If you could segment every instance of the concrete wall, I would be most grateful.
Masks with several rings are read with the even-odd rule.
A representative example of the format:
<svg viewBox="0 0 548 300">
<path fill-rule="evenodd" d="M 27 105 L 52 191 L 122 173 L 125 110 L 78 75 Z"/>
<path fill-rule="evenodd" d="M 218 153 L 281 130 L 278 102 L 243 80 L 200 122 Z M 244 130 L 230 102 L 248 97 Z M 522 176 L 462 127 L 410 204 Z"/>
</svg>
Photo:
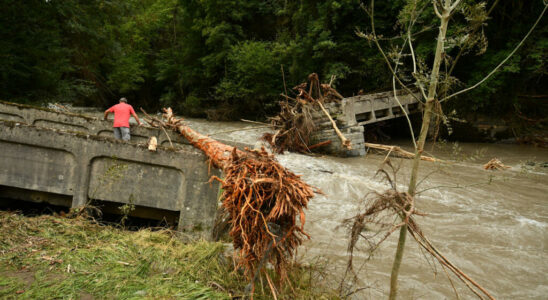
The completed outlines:
<svg viewBox="0 0 548 300">
<path fill-rule="evenodd" d="M 317 127 L 317 129 L 313 135 L 312 138 L 313 143 L 319 143 L 325 141 L 330 140 L 331 144 L 322 147 L 320 151 L 330 154 L 344 157 L 349 156 L 360 156 L 365 155 L 364 136 L 364 130 L 363 126 L 358 126 L 354 121 L 354 124 L 349 123 L 347 116 L 344 113 L 344 102 L 332 102 L 324 104 L 324 106 L 336 123 L 338 128 L 339 128 L 346 138 L 351 140 L 352 150 L 348 150 L 342 146 L 342 144 L 339 138 L 335 132 L 329 119 L 319 107 L 312 112 L 312 116 Z"/>
<path fill-rule="evenodd" d="M 420 106 L 415 98 L 403 90 L 397 91 L 398 99 L 403 107 L 403 111 L 395 99 L 392 91 L 351 97 L 342 99 L 342 101 L 328 103 L 324 104 L 326 109 L 334 120 L 339 128 L 346 138 L 351 140 L 352 146 L 352 150 L 347 150 L 343 147 L 328 118 L 318 106 L 312 114 L 315 123 L 318 127 L 312 138 L 313 143 L 319 143 L 324 141 L 331 140 L 331 144 L 321 148 L 321 151 L 338 156 L 360 156 L 365 155 L 366 151 L 364 144 L 364 125 L 399 117 L 404 116 L 404 111 L 408 113 L 412 113 L 420 111 Z M 420 97 L 418 93 L 414 96 Z"/>
<path fill-rule="evenodd" d="M 50 124 L 57 122 L 80 126 L 96 132 L 101 129 L 84 117 L 61 114 L 56 118 L 48 119 L 55 112 L 45 111 L 34 116 L 27 116 L 25 108 L 15 113 L 1 110 L 3 118 L 10 117 L 13 121 L 0 121 L 0 185 L 61 195 L 72 196 L 72 207 L 84 205 L 89 199 L 95 199 L 120 203 L 128 203 L 151 208 L 180 212 L 179 229 L 191 232 L 199 228 L 205 236 L 213 226 L 217 205 L 218 183 L 208 184 L 210 175 L 219 175 L 215 171 L 209 175 L 205 156 L 199 151 L 188 145 L 179 144 L 177 151 L 160 148 L 155 152 L 148 151 L 144 145 L 129 143 L 86 133 L 39 127 L 20 123 L 25 122 L 41 125 L 40 121 Z"/>
</svg>

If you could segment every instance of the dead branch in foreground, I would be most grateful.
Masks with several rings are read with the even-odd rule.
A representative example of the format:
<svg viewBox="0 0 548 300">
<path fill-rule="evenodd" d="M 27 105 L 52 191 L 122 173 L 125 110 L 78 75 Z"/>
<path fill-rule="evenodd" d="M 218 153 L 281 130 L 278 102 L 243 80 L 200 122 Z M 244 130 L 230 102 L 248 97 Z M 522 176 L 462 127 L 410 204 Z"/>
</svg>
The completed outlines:
<svg viewBox="0 0 548 300">
<path fill-rule="evenodd" d="M 419 245 L 423 249 L 438 261 L 443 267 L 448 269 L 461 281 L 477 296 L 481 299 L 485 296 L 490 299 L 495 299 L 490 293 L 447 259 L 429 240 L 424 234 L 414 218 L 414 215 L 425 216 L 425 214 L 416 210 L 414 203 L 414 197 L 406 192 L 399 192 L 393 178 L 383 169 L 378 169 L 377 174 L 382 173 L 392 187 L 383 193 L 374 193 L 363 213 L 360 213 L 349 219 L 345 220 L 345 224 L 350 226 L 350 236 L 348 248 L 349 257 L 346 274 L 350 272 L 354 274 L 353 267 L 353 254 L 359 239 L 363 238 L 369 245 L 368 251 L 371 253 L 394 232 L 403 226 L 407 226 L 407 230 Z M 371 233 L 367 236 L 368 226 L 380 226 L 382 231 L 386 231 L 380 238 L 377 233 Z M 387 159 L 386 164 L 391 168 L 394 175 L 397 171 Z M 394 215 L 398 216 L 401 222 L 397 224 L 393 224 Z"/>
<path fill-rule="evenodd" d="M 154 126 L 161 126 L 175 130 L 181 134 L 195 147 L 203 151 L 209 159 L 211 164 L 221 169 L 224 174 L 224 180 L 214 176 L 210 179 L 220 181 L 223 190 L 222 203 L 231 228 L 229 233 L 233 240 L 234 248 L 240 251 L 236 259 L 238 267 L 242 267 L 249 280 L 256 278 L 265 262 L 271 262 L 280 278 L 280 283 L 287 279 L 287 270 L 297 248 L 308 235 L 303 229 L 305 222 L 304 210 L 307 206 L 308 202 L 314 195 L 314 190 L 297 175 L 286 169 L 263 149 L 259 151 L 240 150 L 234 147 L 223 144 L 207 136 L 200 134 L 184 124 L 182 119 L 175 118 L 171 109 L 164 109 L 163 120 L 153 119 L 150 123 Z M 266 273 L 267 280 L 271 280 Z"/>
</svg>

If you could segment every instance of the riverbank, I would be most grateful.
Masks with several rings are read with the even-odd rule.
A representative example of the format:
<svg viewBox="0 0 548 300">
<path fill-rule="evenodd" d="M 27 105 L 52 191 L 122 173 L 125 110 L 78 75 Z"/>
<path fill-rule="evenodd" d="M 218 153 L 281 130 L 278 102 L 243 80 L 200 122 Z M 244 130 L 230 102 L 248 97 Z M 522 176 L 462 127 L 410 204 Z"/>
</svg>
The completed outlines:
<svg viewBox="0 0 548 300">
<path fill-rule="evenodd" d="M 143 229 L 135 232 L 97 223 L 93 220 L 79 216 L 74 218 L 46 215 L 30 217 L 12 212 L 0 211 L 0 298 L 10 298 L 19 297 L 29 299 L 61 298 L 66 299 L 113 299 L 146 298 L 221 299 L 244 297 L 247 282 L 240 272 L 234 270 L 231 257 L 227 255 L 224 244 L 201 241 L 183 243 L 174 231 Z M 278 297 L 300 299 L 334 298 L 314 277 L 315 272 L 308 268 L 295 268 L 290 279 L 292 288 L 285 284 L 282 290 L 278 290 Z M 255 299 L 271 299 L 270 290 L 266 282 L 256 282 Z"/>
</svg>

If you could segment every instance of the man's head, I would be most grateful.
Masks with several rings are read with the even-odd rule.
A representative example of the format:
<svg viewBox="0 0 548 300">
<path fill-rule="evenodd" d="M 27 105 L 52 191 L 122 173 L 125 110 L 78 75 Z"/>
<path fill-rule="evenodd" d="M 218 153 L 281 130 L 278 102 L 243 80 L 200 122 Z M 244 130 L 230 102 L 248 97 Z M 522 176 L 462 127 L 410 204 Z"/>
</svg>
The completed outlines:
<svg viewBox="0 0 548 300">
<path fill-rule="evenodd" d="M 127 99 L 124 97 L 122 97 L 122 99 L 121 97 L 119 101 L 122 103 L 123 101 L 123 103 L 127 103 Z"/>
</svg>

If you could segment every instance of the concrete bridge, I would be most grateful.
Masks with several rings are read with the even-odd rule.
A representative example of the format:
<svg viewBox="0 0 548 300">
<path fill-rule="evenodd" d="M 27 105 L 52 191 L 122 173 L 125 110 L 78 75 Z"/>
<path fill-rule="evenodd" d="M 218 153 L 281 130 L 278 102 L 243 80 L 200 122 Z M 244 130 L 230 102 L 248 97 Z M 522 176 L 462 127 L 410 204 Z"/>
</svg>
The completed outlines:
<svg viewBox="0 0 548 300">
<path fill-rule="evenodd" d="M 327 148 L 327 152 L 341 156 L 358 156 L 365 155 L 366 152 L 364 144 L 364 126 L 404 116 L 404 111 L 408 114 L 413 114 L 422 110 L 422 105 L 417 101 L 421 96 L 418 92 L 413 95 L 408 93 L 404 90 L 398 90 L 396 93 L 398 99 L 396 100 L 393 91 L 362 95 L 345 98 L 339 102 L 326 103 L 325 107 L 333 118 L 345 136 L 351 140 L 353 149 L 349 151 L 343 148 L 330 123 L 326 116 L 319 110 L 313 113 L 314 121 L 320 128 L 313 138 L 315 142 L 319 143 L 330 139 L 332 142 Z"/>
<path fill-rule="evenodd" d="M 112 139 L 111 122 L 76 114 L 59 112 L 51 110 L 4 102 L 0 102 L 0 197 L 38 202 L 44 202 L 70 207 L 78 207 L 94 201 L 109 204 L 113 210 L 124 204 L 132 204 L 138 208 L 131 214 L 151 219 L 164 219 L 176 222 L 181 230 L 207 236 L 213 226 L 217 208 L 218 182 L 208 183 L 210 175 L 218 175 L 214 169 L 209 174 L 205 156 L 176 134 L 168 133 L 175 148 L 159 147 L 156 152 L 150 152 L 144 144 L 150 136 L 156 136 L 160 145 L 170 145 L 165 132 L 153 128 L 139 127 L 132 128 L 132 139 L 129 143 Z"/>
<path fill-rule="evenodd" d="M 205 236 L 213 227 L 217 206 L 218 182 L 208 183 L 210 175 L 217 175 L 215 171 L 209 175 L 205 156 L 188 144 L 185 139 L 174 133 L 146 127 L 132 127 L 132 141 L 125 142 L 112 139 L 112 122 L 78 114 L 62 112 L 0 101 L 0 197 L 39 202 L 45 202 L 68 207 L 78 207 L 97 200 L 113 212 L 119 213 L 118 206 L 129 203 L 138 207 L 131 215 L 155 219 L 166 219 L 178 224 L 180 230 L 200 233 Z M 333 141 L 328 150 L 334 154 L 345 156 L 364 155 L 364 125 L 403 116 L 403 111 L 390 92 L 344 98 L 341 102 L 326 103 L 326 107 L 345 135 L 352 140 L 353 150 L 349 151 L 343 149 L 328 119 L 319 111 L 312 113 L 320 129 L 313 138 L 318 142 L 329 139 Z M 405 111 L 411 113 L 420 111 L 419 103 L 411 96 L 400 91 L 398 98 Z M 160 147 L 157 152 L 149 152 L 144 144 L 152 136 L 156 136 Z M 252 146 L 235 142 L 219 140 L 227 144 L 240 147 Z"/>
<path fill-rule="evenodd" d="M 414 94 L 410 94 L 403 90 L 398 90 L 396 93 L 399 103 L 394 96 L 393 91 L 372 94 L 355 96 L 343 99 L 341 107 L 342 111 L 341 121 L 351 126 L 362 126 L 403 116 L 405 115 L 404 110 L 408 114 L 419 112 L 421 109 L 420 103 L 416 100 L 422 98 L 418 92 Z"/>
</svg>

